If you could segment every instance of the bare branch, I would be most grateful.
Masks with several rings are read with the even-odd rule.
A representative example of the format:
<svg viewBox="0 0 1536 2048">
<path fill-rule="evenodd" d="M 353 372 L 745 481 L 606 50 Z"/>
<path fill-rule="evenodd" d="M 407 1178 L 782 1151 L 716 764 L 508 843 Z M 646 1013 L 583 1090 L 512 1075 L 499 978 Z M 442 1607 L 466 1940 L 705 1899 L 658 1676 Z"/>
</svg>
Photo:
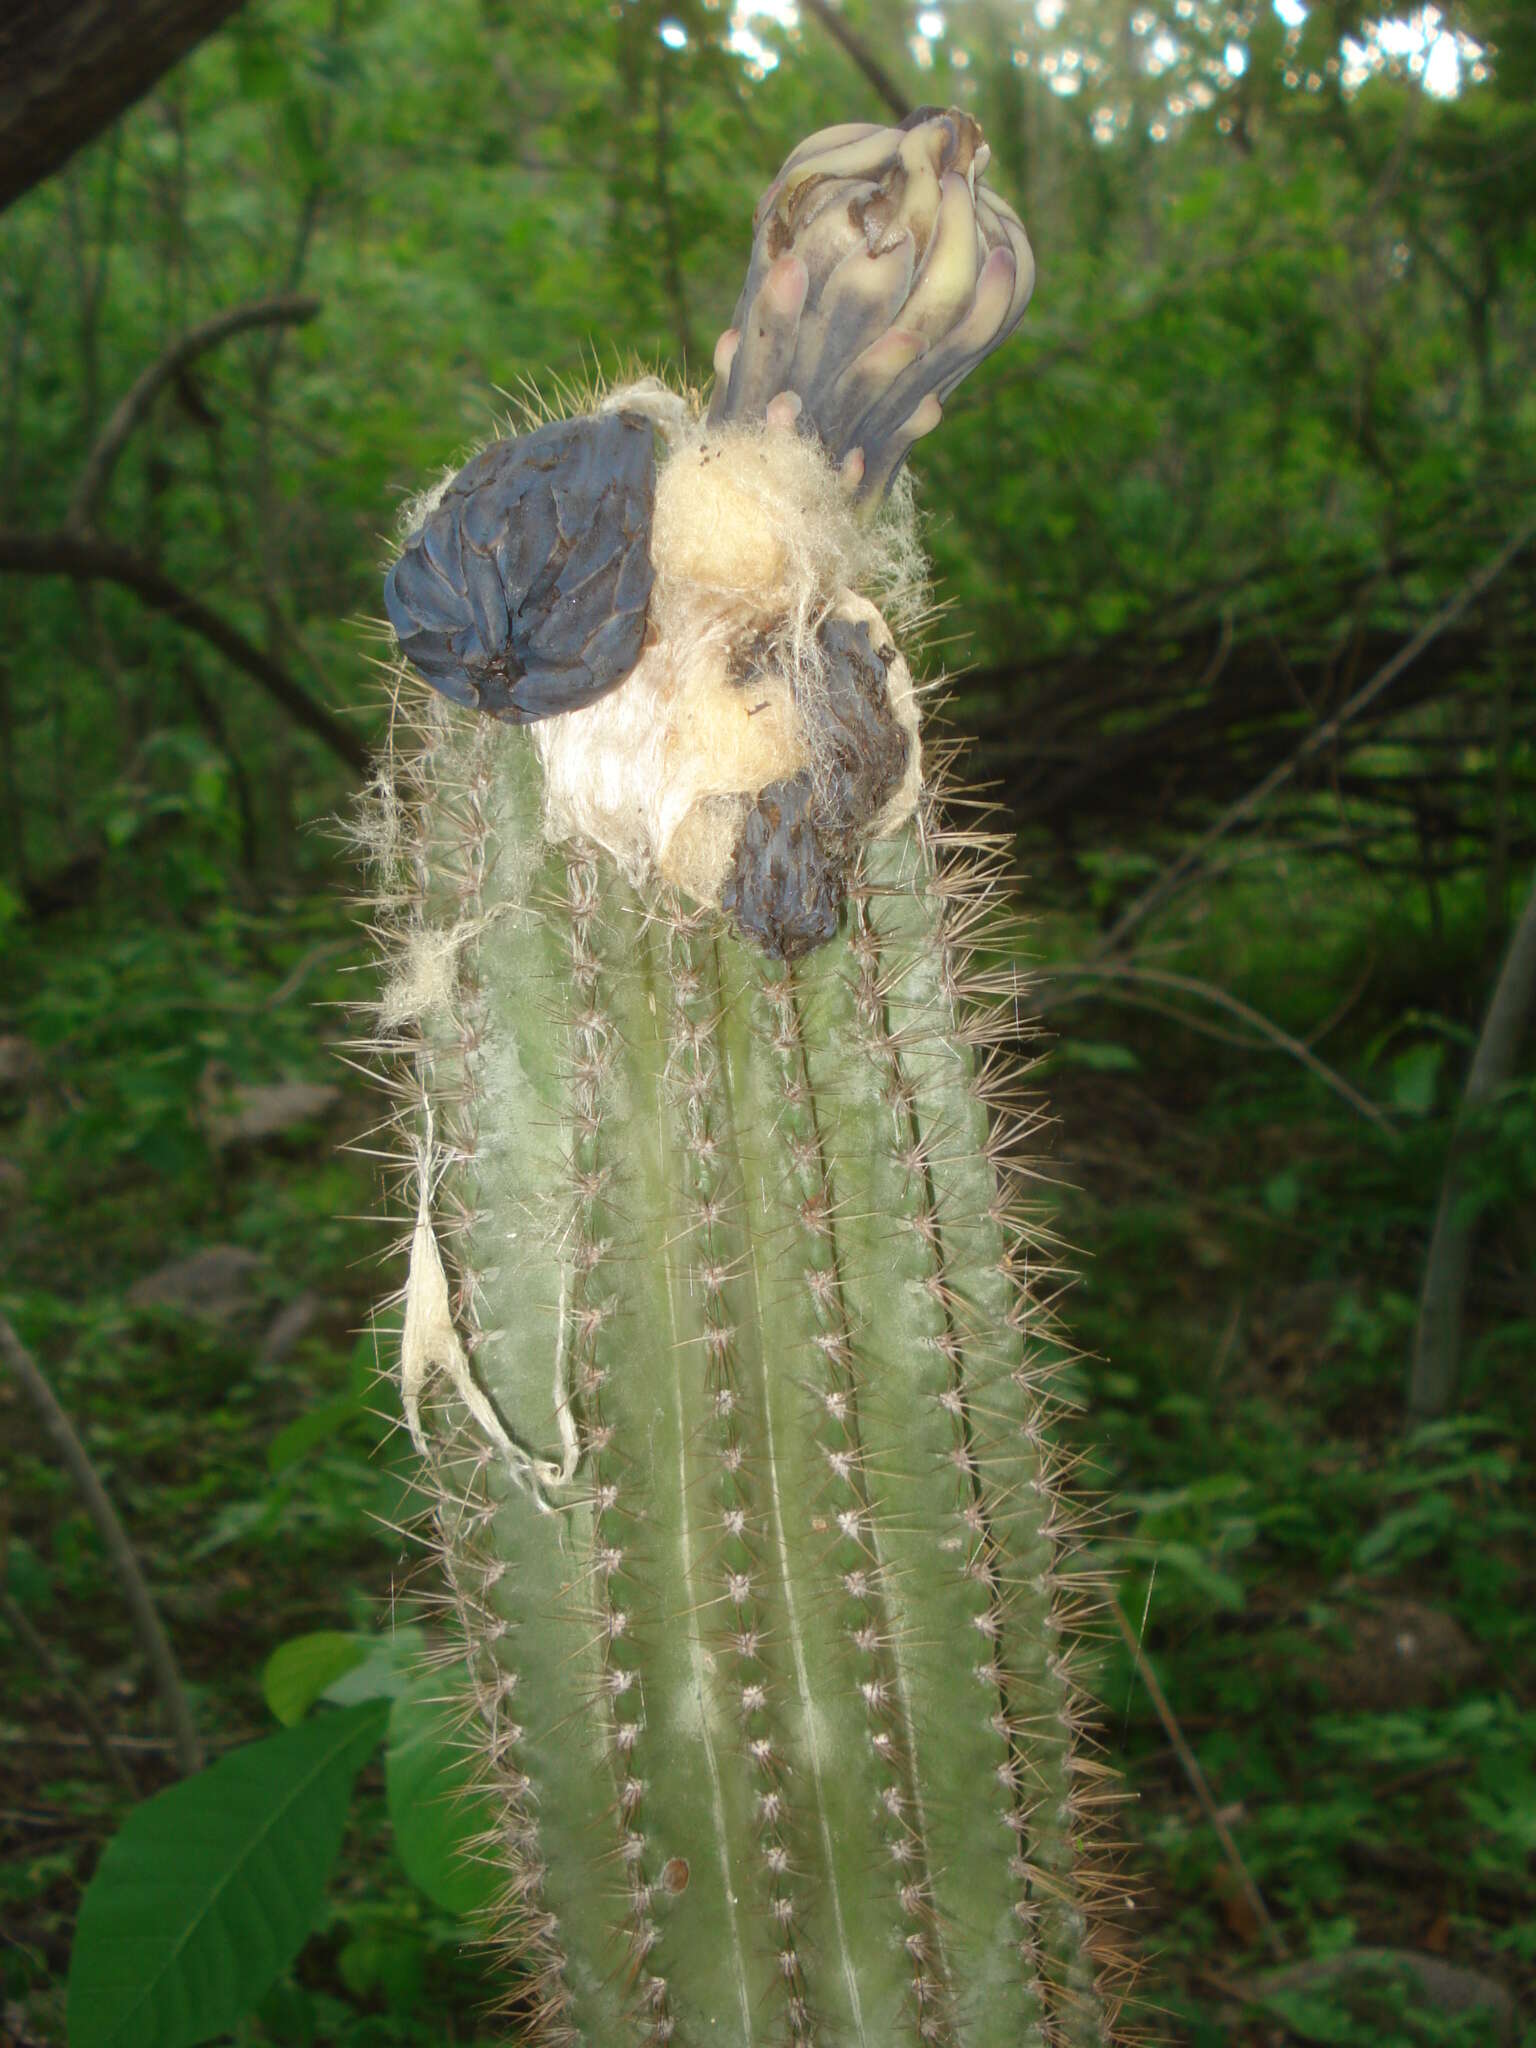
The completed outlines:
<svg viewBox="0 0 1536 2048">
<path fill-rule="evenodd" d="M 110 1778 L 130 1799 L 139 1796 L 137 1783 L 88 1699 L 13 1595 L 0 1586 L 0 1617 L 16 1636 L 56 1691 L 65 1699 Z"/>
<path fill-rule="evenodd" d="M 1154 1708 L 1200 1806 L 1221 1847 L 1224 1856 L 1255 1921 L 1263 1931 L 1271 1951 L 1282 1958 L 1288 1954 L 1285 1940 L 1244 1862 L 1204 1774 L 1139 1639 L 1116 1598 L 1109 1604 Z"/>
<path fill-rule="evenodd" d="M 108 581 L 134 592 L 149 608 L 162 612 L 209 643 L 256 682 L 303 727 L 352 768 L 365 774 L 370 766 L 369 749 L 323 706 L 315 702 L 274 658 L 257 647 L 237 629 L 135 552 L 110 541 L 63 531 L 32 535 L 0 528 L 0 572 L 69 576 L 80 581 Z"/>
<path fill-rule="evenodd" d="M 0 10 L 0 209 L 54 171 L 151 88 L 161 76 L 241 5 L 243 0 L 8 0 Z"/>
<path fill-rule="evenodd" d="M 673 326 L 679 352 L 679 367 L 685 369 L 697 361 L 681 261 L 680 238 L 668 167 L 672 152 L 667 84 L 672 66 L 653 58 L 654 111 L 653 138 L 653 187 L 662 229 L 664 282 L 673 317 Z"/>
<path fill-rule="evenodd" d="M 843 18 L 824 0 L 803 0 L 804 8 L 851 59 L 898 121 L 903 120 L 913 111 L 913 103 L 879 61 Z"/>
<path fill-rule="evenodd" d="M 1442 1185 L 1424 1275 L 1408 1394 L 1409 1412 L 1415 1416 L 1442 1415 L 1453 1399 L 1458 1375 L 1466 1289 L 1469 1276 L 1476 1218 L 1467 1201 L 1466 1171 L 1470 1147 L 1467 1117 L 1488 1101 L 1511 1079 L 1536 997 L 1536 883 L 1535 879 L 1499 974 L 1473 1058 Z"/>
<path fill-rule="evenodd" d="M 123 1588 L 132 1624 L 150 1665 L 175 1745 L 178 1764 L 184 1774 L 194 1774 L 202 1765 L 201 1746 L 173 1652 L 127 1534 L 89 1456 L 47 1379 L 5 1316 L 0 1313 L 0 1354 L 33 1402 L 93 1522 Z"/>
<path fill-rule="evenodd" d="M 235 334 L 257 327 L 305 323 L 317 316 L 322 302 L 312 295 L 291 293 L 235 306 L 188 330 L 139 375 L 112 413 L 86 459 L 70 505 L 67 524 L 84 529 L 93 528 L 114 466 L 132 433 L 148 413 L 162 389 L 200 355 Z"/>
<path fill-rule="evenodd" d="M 1217 985 L 1190 976 L 1124 962 L 1089 962 L 1067 965 L 1047 972 L 1045 980 L 1120 982 L 1149 985 L 1188 994 L 1226 1011 L 1251 1027 L 1260 1037 L 1299 1061 L 1326 1086 L 1395 1142 L 1398 1135 L 1386 1115 L 1308 1047 L 1260 1012 Z"/>
<path fill-rule="evenodd" d="M 1536 516 L 1533 512 L 1485 565 L 1466 581 L 1450 600 L 1332 716 L 1314 729 L 1295 751 L 1228 809 L 1175 860 L 1141 896 L 1137 896 L 1093 950 L 1093 959 L 1103 959 L 1159 906 L 1227 833 L 1252 815 L 1312 757 L 1330 745 L 1344 726 L 1387 690 L 1424 650 L 1483 593 L 1536 535 Z"/>
</svg>

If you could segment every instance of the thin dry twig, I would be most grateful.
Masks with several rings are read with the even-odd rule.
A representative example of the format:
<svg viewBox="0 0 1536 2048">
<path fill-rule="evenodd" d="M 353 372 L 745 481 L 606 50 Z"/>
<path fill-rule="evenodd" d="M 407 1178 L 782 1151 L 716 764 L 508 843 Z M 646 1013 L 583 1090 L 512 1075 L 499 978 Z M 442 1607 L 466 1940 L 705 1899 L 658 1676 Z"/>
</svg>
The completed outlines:
<svg viewBox="0 0 1536 2048">
<path fill-rule="evenodd" d="M 698 360 L 681 260 L 681 241 L 669 170 L 672 154 L 669 99 L 670 64 L 653 60 L 654 119 L 653 130 L 653 193 L 662 228 L 662 274 L 673 317 L 673 327 L 679 353 L 679 367 L 684 371 Z"/>
<path fill-rule="evenodd" d="M 845 52 L 898 120 L 904 120 L 913 110 L 913 103 L 878 59 L 844 19 L 823 0 L 803 0 L 804 9 Z"/>
<path fill-rule="evenodd" d="M 1449 625 L 1473 604 L 1536 536 L 1536 515 L 1534 511 L 1444 606 L 1331 717 L 1312 730 L 1295 751 L 1231 806 L 1130 904 L 1096 946 L 1090 958 L 1098 962 L 1114 951 L 1171 893 L 1203 861 L 1209 850 L 1294 776 L 1303 764 L 1334 741 L 1341 729 L 1393 684 Z"/>
<path fill-rule="evenodd" d="M 93 1522 L 123 1588 L 132 1625 L 151 1668 L 182 1773 L 190 1775 L 202 1767 L 201 1745 L 175 1657 L 129 1538 L 89 1456 L 45 1374 L 20 1339 L 8 1318 L 0 1313 L 0 1353 L 32 1401 Z"/>
<path fill-rule="evenodd" d="M 1288 1959 L 1288 1947 L 1237 1847 L 1236 1843 L 1217 1805 L 1210 1786 L 1133 1627 L 1122 1610 L 1117 1598 L 1110 1602 L 1112 1612 L 1164 1730 L 1202 1810 L 1218 1840 L 1225 1859 L 1258 1926 L 1262 1929 L 1271 1951 L 1282 1960 Z"/>
<path fill-rule="evenodd" d="M 83 1731 L 83 1739 L 90 1744 L 113 1782 L 132 1799 L 138 1797 L 138 1785 L 87 1697 L 11 1593 L 0 1588 L 0 1615 L 57 1692 L 64 1698 Z"/>
<path fill-rule="evenodd" d="M 1219 1007 L 1251 1027 L 1261 1037 L 1299 1061 L 1325 1085 L 1395 1143 L 1399 1136 L 1386 1114 L 1305 1044 L 1248 1004 L 1218 986 L 1195 977 L 1125 962 L 1097 962 L 1092 959 L 1050 970 L 1045 980 L 1144 984 L 1188 994 Z M 1059 1000 L 1074 999 L 1069 992 Z M 1048 998 L 1040 1007 L 1050 1007 Z"/>
<path fill-rule="evenodd" d="M 30 1748 L 69 1751 L 77 1751 L 89 1745 L 86 1736 L 68 1731 L 7 1728 L 0 1730 L 0 1748 Z M 162 1756 L 174 1753 L 174 1742 L 168 1737 L 127 1735 L 109 1732 L 105 1738 L 112 1748 L 127 1755 Z M 269 1729 L 254 1728 L 242 1730 L 226 1730 L 211 1737 L 205 1747 L 214 1752 L 237 1748 L 260 1739 Z"/>
</svg>

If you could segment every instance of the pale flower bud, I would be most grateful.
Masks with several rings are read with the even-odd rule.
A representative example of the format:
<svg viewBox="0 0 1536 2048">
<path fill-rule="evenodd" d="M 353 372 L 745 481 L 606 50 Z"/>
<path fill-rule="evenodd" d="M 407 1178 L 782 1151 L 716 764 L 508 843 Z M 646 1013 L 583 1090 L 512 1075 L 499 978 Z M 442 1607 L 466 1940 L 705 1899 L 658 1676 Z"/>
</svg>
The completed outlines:
<svg viewBox="0 0 1536 2048">
<path fill-rule="evenodd" d="M 937 424 L 947 395 L 1019 323 L 1033 289 L 1034 263 L 1023 224 L 982 180 L 990 155 L 977 122 L 963 111 L 924 108 L 895 128 L 851 123 L 813 135 L 792 153 L 756 209 L 751 266 L 732 321 L 715 350 L 716 382 L 709 415 L 711 424 L 768 420 L 819 438 L 857 499 L 878 503 L 913 442 Z"/>
</svg>

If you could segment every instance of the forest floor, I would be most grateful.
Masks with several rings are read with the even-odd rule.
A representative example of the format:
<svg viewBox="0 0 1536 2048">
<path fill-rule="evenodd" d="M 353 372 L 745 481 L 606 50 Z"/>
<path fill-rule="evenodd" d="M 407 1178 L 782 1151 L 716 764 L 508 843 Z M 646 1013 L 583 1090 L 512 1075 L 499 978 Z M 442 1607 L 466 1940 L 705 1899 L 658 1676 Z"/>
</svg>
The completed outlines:
<svg viewBox="0 0 1536 2048">
<path fill-rule="evenodd" d="M 1398 1047 L 1391 1143 L 1287 1062 L 1189 1038 L 1167 1021 L 1072 1012 L 1041 1079 L 1054 1108 L 1055 1225 L 1084 1254 L 1065 1316 L 1086 1356 L 1071 1368 L 1084 1487 L 1108 1499 L 1090 1563 L 1112 1574 L 1121 1615 L 1169 1709 L 1164 1720 L 1112 1614 L 1099 1622 L 1103 1746 L 1130 1793 L 1119 1817 L 1135 1906 L 1122 1916 L 1142 1956 L 1135 2025 L 1190 2048 L 1531 2042 L 1536 1980 L 1536 1626 L 1528 1575 L 1536 1508 L 1527 1453 L 1533 1301 L 1527 1225 L 1491 1231 L 1483 1252 L 1465 1401 L 1451 1421 L 1405 1431 L 1401 1391 L 1417 1274 L 1446 1131 L 1442 1098 Z M 418 1571 L 399 1535 L 409 1470 L 376 1382 L 372 1302 L 383 1287 L 372 1163 L 338 1149 L 376 1119 L 378 1104 L 326 1045 L 358 955 L 330 894 L 217 917 L 190 934 L 79 911 L 10 946 L 19 1001 L 0 1041 L 0 1198 L 9 1214 L 0 1301 L 50 1374 L 118 1504 L 160 1597 L 211 1750 L 269 1731 L 262 1667 L 277 1645 L 308 1630 L 383 1627 Z M 132 1802 L 173 1777 L 148 1681 L 90 1527 L 15 1385 L 0 1381 L 0 1435 L 9 1448 L 3 1591 L 57 1661 L 53 1672 L 0 1624 L 5 1703 L 0 1722 L 0 2041 L 61 2045 L 70 1929 L 99 1850 Z M 483 1965 L 458 1924 L 417 1894 L 393 1857 L 378 1771 L 365 1777 L 323 1923 L 242 2044 L 489 2042 Z M 126 1776 L 115 1783 L 86 1739 L 71 1688 L 94 1707 Z M 1372 1975 L 1362 1951 L 1411 1951 L 1416 1975 Z"/>
</svg>

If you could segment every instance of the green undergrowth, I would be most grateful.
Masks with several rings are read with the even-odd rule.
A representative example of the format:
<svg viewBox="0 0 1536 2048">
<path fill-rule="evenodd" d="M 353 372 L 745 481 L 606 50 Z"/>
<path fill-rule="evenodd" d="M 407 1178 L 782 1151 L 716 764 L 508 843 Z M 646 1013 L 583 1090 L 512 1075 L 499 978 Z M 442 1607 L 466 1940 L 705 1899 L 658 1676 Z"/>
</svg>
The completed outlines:
<svg viewBox="0 0 1536 2048">
<path fill-rule="evenodd" d="M 1447 1420 L 1406 1428 L 1402 1395 L 1423 1254 L 1456 1097 L 1489 976 L 1479 962 L 1481 901 L 1444 906 L 1440 929 L 1315 872 L 1292 892 L 1272 872 L 1193 918 L 1158 966 L 1229 991 L 1298 1037 L 1337 1017 L 1315 1048 L 1383 1116 L 1380 1128 L 1281 1050 L 1240 1048 L 1159 1013 L 1096 1002 L 1059 1010 L 1044 1085 L 1055 1111 L 1060 1228 L 1085 1253 L 1066 1319 L 1080 1345 L 1085 1470 L 1108 1498 L 1099 1555 L 1268 1915 L 1271 1937 L 1221 1845 L 1115 1624 L 1107 1630 L 1102 1679 L 1106 1738 L 1136 1800 L 1125 1821 L 1142 1884 L 1135 1921 L 1149 1937 L 1146 1993 L 1176 2036 L 1204 2048 L 1227 2042 L 1496 2042 L 1507 2038 L 1488 2007 L 1456 2017 L 1414 1991 L 1401 2007 L 1339 1977 L 1256 1997 L 1269 1972 L 1389 1948 L 1442 1959 L 1529 1999 L 1536 1966 L 1530 1856 L 1536 1841 L 1536 1622 L 1530 1607 L 1529 1363 L 1536 1346 L 1531 1189 L 1536 1096 L 1528 1080 L 1500 1101 L 1477 1159 L 1474 1197 L 1485 1210 L 1471 1290 L 1461 1406 Z M 1047 922 L 1039 937 L 1046 960 L 1082 957 L 1082 931 Z M 1181 992 L 1177 1003 L 1204 1027 L 1233 1020 Z"/>
<path fill-rule="evenodd" d="M 1413 1951 L 1527 2001 L 1536 1978 L 1536 1791 L 1528 1396 L 1536 1244 L 1514 1191 L 1530 1182 L 1530 1087 L 1502 1102 L 1478 1184 L 1484 1205 L 1461 1408 L 1447 1421 L 1406 1431 L 1401 1396 L 1419 1266 L 1483 975 L 1471 898 L 1406 937 L 1387 906 L 1343 891 L 1275 907 L 1247 891 L 1218 898 L 1158 964 L 1222 986 L 1298 1034 L 1353 1000 L 1316 1050 L 1384 1114 L 1380 1130 L 1290 1057 L 1206 1038 L 1166 1016 L 1094 1000 L 1054 1010 L 1048 1066 L 1059 1223 L 1081 1273 L 1069 1300 L 1085 1488 L 1109 1497 L 1095 1549 L 1274 1928 L 1259 1919 L 1112 1619 L 1100 1618 L 1104 1744 L 1133 1794 L 1123 1817 L 1136 1903 L 1125 1924 L 1144 1955 L 1140 2025 L 1194 2048 L 1322 2041 L 1352 2048 L 1513 2041 L 1485 2005 L 1457 2018 L 1400 1977 L 1353 1967 L 1373 1950 Z M 403 1446 L 374 1380 L 380 1279 L 375 1162 L 337 1149 L 377 1120 L 379 1104 L 334 1053 L 359 956 L 334 876 L 318 875 L 263 911 L 163 907 L 126 889 L 98 910 L 7 930 L 0 1147 L 7 1213 L 0 1304 L 53 1378 L 142 1552 L 213 1753 L 275 1729 L 261 1677 L 273 1649 L 312 1631 L 388 1628 L 418 1587 Z M 366 1765 L 324 1907 L 299 1961 L 235 2040 L 254 2044 L 490 2042 L 485 1975 L 465 1926 L 411 1884 L 392 1837 L 379 1763 Z M 106 1777 L 60 1687 L 2 1622 L 0 1991 L 43 2042 L 63 2039 L 63 1986 L 81 1890 L 131 1802 Z M 115 1738 L 143 1796 L 172 1782 L 151 1691 L 94 1535 L 32 1416 L 8 1380 L 0 1388 L 6 1446 L 5 1588 Z M 150 1276 L 213 1245 L 241 1254 L 197 1302 L 144 1288 Z M 299 1087 L 274 1130 L 231 1135 L 249 1091 Z M 1045 959 L 1081 958 L 1085 929 L 1063 914 L 1036 927 Z"/>
<path fill-rule="evenodd" d="M 7 989 L 29 991 L 0 1022 L 14 1049 L 0 1107 L 7 1210 L 0 1303 L 53 1380 L 135 1541 L 179 1657 L 210 1756 L 277 1729 L 263 1691 L 263 1666 L 282 1642 L 322 1629 L 390 1630 L 419 1568 L 399 1526 L 411 1516 L 410 1468 L 375 1367 L 392 1334 L 377 1257 L 386 1240 L 371 1162 L 340 1151 L 376 1120 L 379 1103 L 335 1054 L 361 952 L 337 880 L 266 912 L 146 918 L 126 903 L 5 936 Z M 409 1881 L 393 1840 L 380 1761 L 365 1765 L 323 1911 L 298 1962 L 234 2039 L 347 2048 L 496 2038 L 484 2017 L 485 1983 L 462 1924 Z M 82 1888 L 130 1803 L 86 1747 L 68 1701 L 0 1621 L 3 1694 L 0 2000 L 17 2002 L 42 2041 L 63 2041 L 65 1976 Z M 30 1412 L 9 1380 L 0 1385 L 6 1457 L 5 1586 L 113 1735 L 142 1796 L 174 1780 L 151 1689 L 93 1530 Z M 166 1270 L 213 1247 L 223 1258 L 201 1281 Z M 143 1298 L 157 1274 L 165 1298 Z"/>
</svg>

